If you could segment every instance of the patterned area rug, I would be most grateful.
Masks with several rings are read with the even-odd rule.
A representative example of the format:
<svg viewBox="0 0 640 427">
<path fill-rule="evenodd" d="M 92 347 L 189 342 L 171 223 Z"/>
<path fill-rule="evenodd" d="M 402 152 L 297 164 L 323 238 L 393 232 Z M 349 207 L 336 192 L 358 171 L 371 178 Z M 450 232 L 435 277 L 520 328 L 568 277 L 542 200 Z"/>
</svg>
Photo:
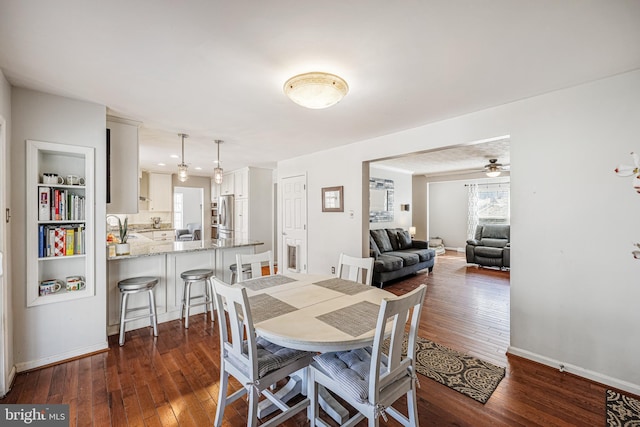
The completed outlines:
<svg viewBox="0 0 640 427">
<path fill-rule="evenodd" d="M 418 337 L 417 343 L 416 368 L 417 372 L 469 397 L 481 403 L 485 404 L 505 375 L 505 368 L 500 367 L 472 356 L 453 350 L 424 338 Z M 403 353 L 406 354 L 407 342 L 406 337 L 403 346 Z"/>
<path fill-rule="evenodd" d="M 606 390 L 607 426 L 610 427 L 635 427 L 640 426 L 640 401 L 633 398 L 612 390 Z"/>
</svg>

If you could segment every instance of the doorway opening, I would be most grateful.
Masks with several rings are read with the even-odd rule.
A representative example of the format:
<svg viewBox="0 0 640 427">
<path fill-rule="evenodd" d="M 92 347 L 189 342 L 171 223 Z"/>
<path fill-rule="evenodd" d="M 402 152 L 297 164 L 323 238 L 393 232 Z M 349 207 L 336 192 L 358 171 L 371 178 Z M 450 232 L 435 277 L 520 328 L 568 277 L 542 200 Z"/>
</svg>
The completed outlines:
<svg viewBox="0 0 640 427">
<path fill-rule="evenodd" d="M 202 233 L 204 223 L 204 192 L 203 188 L 185 187 L 174 187 L 173 204 L 174 202 L 173 225 L 175 229 L 196 229 L 201 230 L 199 234 Z"/>
</svg>

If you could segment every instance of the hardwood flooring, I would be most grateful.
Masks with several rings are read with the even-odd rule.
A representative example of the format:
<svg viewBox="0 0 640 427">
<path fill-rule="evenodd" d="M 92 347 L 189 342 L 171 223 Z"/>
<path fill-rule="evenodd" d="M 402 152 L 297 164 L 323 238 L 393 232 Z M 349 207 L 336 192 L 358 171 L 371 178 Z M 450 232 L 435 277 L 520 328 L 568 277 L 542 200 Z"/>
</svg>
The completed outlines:
<svg viewBox="0 0 640 427">
<path fill-rule="evenodd" d="M 484 405 L 423 376 L 418 394 L 420 426 L 605 426 L 605 386 L 516 357 L 505 355 L 509 340 L 509 272 L 467 266 L 461 254 L 448 253 L 438 258 L 432 275 L 422 273 L 388 285 L 385 289 L 400 295 L 423 283 L 429 285 L 420 327 L 420 335 L 456 350 L 463 351 L 506 368 L 506 375 L 488 402 Z M 159 337 L 154 340 L 150 327 L 127 332 L 125 347 L 118 347 L 117 336 L 109 337 L 110 348 L 107 352 L 18 375 L 12 389 L 0 403 L 68 403 L 70 407 L 70 426 L 204 426 L 213 424 L 217 399 L 219 375 L 219 341 L 217 328 L 199 314 L 190 318 L 190 328 L 186 331 L 178 320 L 159 325 Z M 247 405 L 243 398 L 226 409 L 224 426 L 246 426 Z M 306 414 L 302 413 L 283 425 L 288 426 L 307 426 Z M 230 388 L 236 390 L 240 385 L 232 380 Z M 404 411 L 405 403 L 397 403 L 397 407 Z M 390 419 L 388 425 L 399 425 Z"/>
</svg>

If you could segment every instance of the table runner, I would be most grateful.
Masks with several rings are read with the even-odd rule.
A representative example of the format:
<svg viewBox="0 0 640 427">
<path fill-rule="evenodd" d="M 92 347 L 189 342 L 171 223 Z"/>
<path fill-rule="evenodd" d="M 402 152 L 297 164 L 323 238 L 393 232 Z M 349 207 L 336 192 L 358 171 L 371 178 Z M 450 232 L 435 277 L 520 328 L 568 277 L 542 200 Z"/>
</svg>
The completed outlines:
<svg viewBox="0 0 640 427">
<path fill-rule="evenodd" d="M 297 280 L 283 275 L 270 275 L 248 280 L 239 284 L 248 289 L 254 291 L 258 291 L 267 288 L 282 285 L 292 282 Z"/>
<path fill-rule="evenodd" d="M 347 280 L 340 278 L 334 278 L 314 283 L 313 284 L 317 286 L 321 286 L 325 288 L 337 291 L 348 295 L 352 295 L 372 289 L 370 286 Z"/>
<path fill-rule="evenodd" d="M 373 303 L 367 301 L 363 301 L 317 317 L 317 319 L 333 327 L 354 337 L 359 336 L 376 328 L 377 320 L 380 307 Z"/>
</svg>

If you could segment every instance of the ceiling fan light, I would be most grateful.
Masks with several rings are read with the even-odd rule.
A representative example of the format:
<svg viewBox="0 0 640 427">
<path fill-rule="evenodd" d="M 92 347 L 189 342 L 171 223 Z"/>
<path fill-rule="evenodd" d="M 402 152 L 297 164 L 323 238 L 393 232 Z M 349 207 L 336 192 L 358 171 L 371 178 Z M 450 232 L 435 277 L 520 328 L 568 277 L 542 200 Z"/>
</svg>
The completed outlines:
<svg viewBox="0 0 640 427">
<path fill-rule="evenodd" d="M 312 109 L 321 109 L 329 107 L 341 101 L 348 92 L 349 88 L 345 80 L 336 75 L 322 72 L 310 72 L 297 75 L 286 81 L 283 88 L 284 92 L 293 102 L 304 107 Z"/>
<path fill-rule="evenodd" d="M 500 170 L 490 170 L 486 172 L 486 176 L 493 178 L 500 176 L 501 172 Z"/>
</svg>

